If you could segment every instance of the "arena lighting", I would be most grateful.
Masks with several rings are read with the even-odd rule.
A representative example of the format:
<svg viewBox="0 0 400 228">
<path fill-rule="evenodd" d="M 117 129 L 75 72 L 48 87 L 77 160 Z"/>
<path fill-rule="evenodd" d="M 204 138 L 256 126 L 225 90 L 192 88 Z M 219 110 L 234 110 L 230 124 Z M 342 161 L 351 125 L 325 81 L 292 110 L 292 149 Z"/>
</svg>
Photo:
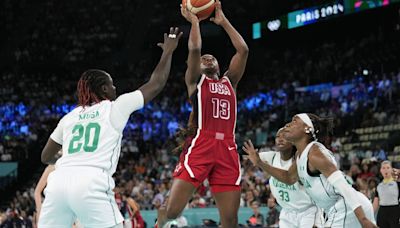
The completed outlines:
<svg viewBox="0 0 400 228">
<path fill-rule="evenodd" d="M 318 6 L 311 7 L 300 10 L 294 11 L 279 17 L 259 22 L 253 24 L 253 39 L 259 39 L 266 33 L 280 31 L 280 30 L 297 28 L 303 26 L 316 23 L 325 20 L 354 13 L 356 13 L 375 8 L 383 7 L 400 2 L 400 0 L 333 0 L 330 3 Z"/>
<path fill-rule="evenodd" d="M 253 34 L 253 39 L 256 39 L 261 38 L 261 23 L 259 22 L 253 24 L 253 30 L 252 28 Z"/>
<path fill-rule="evenodd" d="M 281 25 L 281 21 L 278 19 L 270 21 L 267 22 L 267 28 L 271 31 L 275 31 L 279 29 Z"/>
</svg>

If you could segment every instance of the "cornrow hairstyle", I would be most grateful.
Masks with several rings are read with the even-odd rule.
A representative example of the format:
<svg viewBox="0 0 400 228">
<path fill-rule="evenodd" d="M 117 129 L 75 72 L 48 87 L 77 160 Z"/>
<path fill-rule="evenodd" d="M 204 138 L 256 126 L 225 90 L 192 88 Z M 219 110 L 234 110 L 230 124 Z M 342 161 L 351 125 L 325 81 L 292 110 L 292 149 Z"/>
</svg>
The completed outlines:
<svg viewBox="0 0 400 228">
<path fill-rule="evenodd" d="M 109 79 L 109 75 L 104 71 L 95 69 L 91 69 L 84 72 L 81 76 L 78 82 L 77 89 L 78 105 L 83 107 L 91 105 L 93 103 L 98 103 L 103 100 L 107 99 L 102 91 L 101 87 L 107 83 Z"/>
<path fill-rule="evenodd" d="M 330 147 L 330 141 L 333 134 L 333 130 L 334 126 L 332 117 L 320 117 L 316 115 L 311 113 L 307 113 L 307 114 L 310 118 L 314 126 L 315 133 L 317 140 L 323 144 L 328 148 Z"/>
</svg>

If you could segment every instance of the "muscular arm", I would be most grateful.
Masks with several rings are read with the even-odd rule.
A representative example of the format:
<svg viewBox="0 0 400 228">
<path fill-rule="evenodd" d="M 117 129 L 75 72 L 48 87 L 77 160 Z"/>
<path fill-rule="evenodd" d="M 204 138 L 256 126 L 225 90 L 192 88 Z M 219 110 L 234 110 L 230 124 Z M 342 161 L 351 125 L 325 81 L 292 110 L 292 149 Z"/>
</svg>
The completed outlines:
<svg viewBox="0 0 400 228">
<path fill-rule="evenodd" d="M 247 60 L 249 50 L 247 45 L 241 35 L 237 31 L 231 24 L 224 14 L 222 8 L 220 0 L 216 0 L 215 17 L 209 19 L 216 24 L 221 26 L 229 36 L 231 41 L 233 45 L 236 50 L 236 53 L 231 60 L 228 70 L 225 74 L 231 80 L 232 86 L 236 89 L 238 83 L 243 75 L 245 68 Z"/>
<path fill-rule="evenodd" d="M 201 49 L 202 43 L 200 30 L 200 26 L 198 21 L 193 21 L 192 24 L 190 32 L 188 44 L 188 48 L 189 52 L 187 62 L 187 69 L 185 75 L 185 80 L 189 97 L 191 96 L 196 89 L 196 86 L 200 76 L 201 72 L 200 67 Z"/>
<path fill-rule="evenodd" d="M 268 164 L 261 161 L 257 162 L 257 166 L 270 175 L 282 182 L 291 185 L 298 181 L 297 169 L 297 165 L 295 161 L 293 163 L 290 168 L 286 171 L 278 168 L 276 168 Z"/>
<path fill-rule="evenodd" d="M 343 175 L 337 168 L 320 150 L 318 146 L 313 145 L 310 152 L 308 156 L 309 165 L 310 171 L 316 170 L 320 171 L 328 180 L 329 183 L 341 194 L 345 201 L 350 207 L 354 212 L 357 218 L 361 224 L 371 223 L 367 218 L 361 206 L 361 203 L 356 199 L 358 199 L 356 190 L 349 185 L 345 179 Z"/>
<path fill-rule="evenodd" d="M 183 33 L 180 33 L 178 28 L 172 28 L 171 26 L 169 35 L 175 35 L 175 38 L 171 37 L 165 33 L 164 36 L 164 43 L 158 43 L 157 45 L 161 47 L 163 50 L 161 57 L 148 82 L 141 86 L 139 89 L 142 92 L 144 100 L 144 104 L 146 104 L 152 100 L 155 96 L 159 94 L 164 87 L 167 81 L 168 77 L 170 73 L 171 64 L 173 52 L 174 52 L 178 44 L 179 40 Z"/>
<path fill-rule="evenodd" d="M 43 150 L 42 149 L 41 159 L 42 163 L 49 164 L 54 164 L 56 161 L 57 160 L 55 156 L 62 147 L 62 146 L 53 140 L 54 139 L 49 138 Z"/>
<path fill-rule="evenodd" d="M 172 58 L 172 51 L 163 51 L 163 52 L 159 61 L 159 62 L 154 70 L 151 75 L 151 77 L 148 82 L 141 86 L 139 89 L 142 92 L 144 100 L 144 104 L 146 104 L 151 101 L 154 97 L 160 93 L 164 87 L 167 81 L 170 71 L 171 64 Z"/>
<path fill-rule="evenodd" d="M 318 170 L 320 172 L 327 178 L 333 173 L 338 170 L 336 166 L 324 155 L 316 145 L 313 145 L 308 156 L 309 169 L 312 171 Z"/>
<path fill-rule="evenodd" d="M 225 74 L 230 80 L 234 88 L 236 88 L 238 83 L 242 77 L 244 73 L 247 61 L 249 49 L 246 43 L 242 37 L 238 32 L 231 24 L 227 18 L 221 25 L 224 29 L 230 38 L 231 41 L 236 51 L 235 55 L 232 57 L 228 70 Z"/>
<path fill-rule="evenodd" d="M 252 143 L 251 140 L 246 140 L 242 148 L 248 155 L 248 157 L 254 165 L 260 168 L 267 173 L 280 181 L 290 185 L 294 184 L 298 179 L 297 169 L 297 165 L 296 162 L 293 163 L 289 169 L 290 170 L 284 170 L 277 168 L 274 167 L 267 163 L 263 162 L 263 158 L 265 161 L 267 157 L 265 153 L 261 153 L 262 158 L 260 158 L 260 155 Z"/>
</svg>

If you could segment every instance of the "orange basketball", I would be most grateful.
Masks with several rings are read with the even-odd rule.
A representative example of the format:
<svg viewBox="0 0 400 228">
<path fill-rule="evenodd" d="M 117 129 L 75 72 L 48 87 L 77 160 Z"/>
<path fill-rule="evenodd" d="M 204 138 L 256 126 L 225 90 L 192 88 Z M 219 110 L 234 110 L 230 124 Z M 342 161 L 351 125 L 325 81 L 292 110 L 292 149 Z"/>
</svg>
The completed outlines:
<svg viewBox="0 0 400 228">
<path fill-rule="evenodd" d="M 194 14 L 201 20 L 208 18 L 213 12 L 215 8 L 215 0 L 182 0 L 182 4 L 184 8 L 185 6 L 188 10 Z"/>
</svg>

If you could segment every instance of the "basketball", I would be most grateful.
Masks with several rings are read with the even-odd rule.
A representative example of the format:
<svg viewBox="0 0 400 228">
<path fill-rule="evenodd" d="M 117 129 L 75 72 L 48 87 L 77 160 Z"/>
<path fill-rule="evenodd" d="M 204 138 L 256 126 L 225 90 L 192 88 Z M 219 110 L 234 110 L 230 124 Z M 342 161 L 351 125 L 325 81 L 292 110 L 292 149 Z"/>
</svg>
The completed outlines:
<svg viewBox="0 0 400 228">
<path fill-rule="evenodd" d="M 188 10 L 194 14 L 201 20 L 208 18 L 213 12 L 215 8 L 215 0 L 182 0 L 182 4 L 184 8 L 185 6 Z"/>
</svg>

